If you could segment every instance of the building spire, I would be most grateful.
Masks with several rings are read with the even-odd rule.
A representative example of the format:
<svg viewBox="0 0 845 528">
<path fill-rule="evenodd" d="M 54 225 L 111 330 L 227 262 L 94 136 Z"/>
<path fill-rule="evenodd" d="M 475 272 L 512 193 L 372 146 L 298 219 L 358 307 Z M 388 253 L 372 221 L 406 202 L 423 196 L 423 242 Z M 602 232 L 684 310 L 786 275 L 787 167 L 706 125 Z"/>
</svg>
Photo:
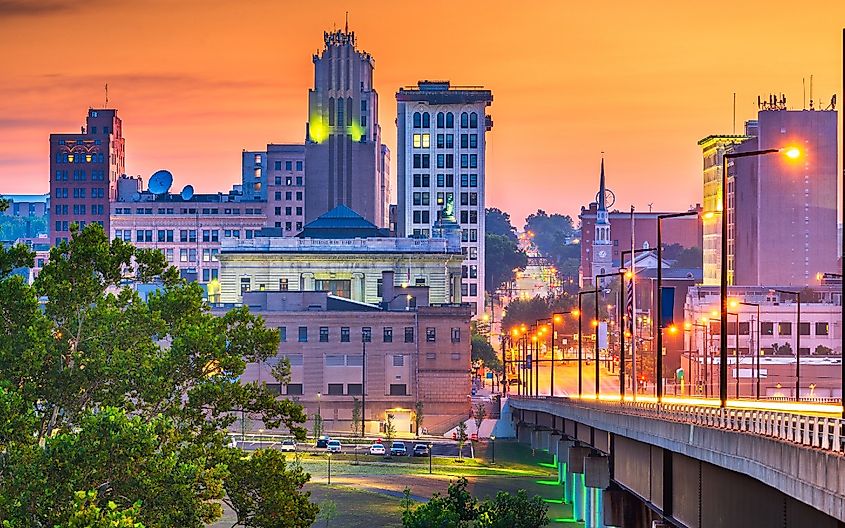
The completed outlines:
<svg viewBox="0 0 845 528">
<path fill-rule="evenodd" d="M 603 151 L 602 153 L 601 163 L 600 178 L 600 183 L 598 199 L 598 210 L 602 211 L 606 210 L 606 201 L 605 197 L 606 191 L 605 181 L 604 162 Z"/>
</svg>

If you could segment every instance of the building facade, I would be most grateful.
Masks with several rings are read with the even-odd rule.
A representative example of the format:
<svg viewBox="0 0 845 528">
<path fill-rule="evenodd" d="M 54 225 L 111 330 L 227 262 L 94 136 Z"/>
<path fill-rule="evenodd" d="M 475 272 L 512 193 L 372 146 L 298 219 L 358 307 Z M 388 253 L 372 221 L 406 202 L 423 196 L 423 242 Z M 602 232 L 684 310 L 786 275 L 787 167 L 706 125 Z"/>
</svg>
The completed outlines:
<svg viewBox="0 0 845 528">
<path fill-rule="evenodd" d="M 134 183 L 136 191 L 128 192 L 132 187 L 128 185 L 120 185 L 124 192 L 111 205 L 110 237 L 134 243 L 137 247 L 158 249 L 163 252 L 168 262 L 179 269 L 184 277 L 204 283 L 218 279 L 220 266 L 219 255 L 224 239 L 251 239 L 265 227 L 264 202 L 242 202 L 240 193 L 218 194 L 196 194 L 188 199 L 179 194 L 168 193 L 157 195 L 139 189 L 140 179 L 126 178 L 127 183 Z"/>
<path fill-rule="evenodd" d="M 241 381 L 264 383 L 284 397 L 295 398 L 305 409 L 311 424 L 315 415 L 323 417 L 323 430 L 349 433 L 356 399 L 368 433 L 382 432 L 389 413 L 398 433 L 415 433 L 413 415 L 417 402 L 423 403 L 424 426 L 429 432 L 442 432 L 453 426 L 456 419 L 467 416 L 470 411 L 470 307 L 466 305 L 433 306 L 419 305 L 409 310 L 404 306 L 375 306 L 350 301 L 322 292 L 251 291 L 244 295 L 244 303 L 253 313 L 262 316 L 267 326 L 279 328 L 280 336 L 279 354 L 266 362 L 248 364 Z M 272 369 L 284 358 L 291 366 L 290 379 L 284 385 L 272 376 Z M 223 306 L 214 309 L 219 313 L 226 312 Z"/>
<path fill-rule="evenodd" d="M 268 144 L 265 151 L 243 151 L 242 156 L 242 175 L 243 201 L 265 201 L 266 227 L 278 229 L 282 236 L 294 236 L 302 230 L 305 220 L 305 146 L 298 144 Z"/>
<path fill-rule="evenodd" d="M 398 138 L 397 235 L 403 237 L 430 237 L 442 211 L 449 207 L 461 228 L 462 248 L 465 258 L 462 273 L 462 297 L 475 305 L 475 314 L 484 312 L 484 297 L 486 134 L 492 127 L 492 120 L 485 111 L 493 99 L 491 91 L 478 87 L 451 86 L 448 81 L 420 81 L 416 86 L 401 88 L 396 95 Z"/>
<path fill-rule="evenodd" d="M 380 229 L 343 205 L 306 225 L 298 237 L 261 236 L 250 239 L 224 239 L 220 256 L 220 277 L 222 301 L 228 303 L 241 302 L 244 293 L 257 290 L 298 291 L 327 291 L 337 296 L 364 303 L 377 304 L 384 301 L 385 271 L 390 273 L 388 282 L 398 287 L 425 288 L 424 292 L 409 292 L 415 303 L 419 295 L 427 296 L 426 301 L 435 304 L 462 302 L 460 287 L 462 258 L 459 238 L 412 239 L 389 237 L 384 229 Z"/>
<path fill-rule="evenodd" d="M 309 92 L 308 122 L 306 128 L 305 155 L 307 175 L 305 179 L 305 222 L 309 222 L 339 205 L 344 205 L 358 212 L 366 219 L 379 227 L 387 227 L 390 196 L 388 150 L 381 142 L 381 132 L 378 120 L 378 96 L 373 83 L 374 58 L 356 47 L 354 32 L 339 30 L 324 34 L 324 50 L 313 58 L 315 75 L 314 87 Z"/>
<path fill-rule="evenodd" d="M 122 135 L 122 123 L 115 109 L 92 109 L 88 113 L 85 126 L 77 133 L 50 135 L 50 193 L 52 210 L 49 237 L 53 245 L 70 238 L 70 225 L 76 223 L 82 226 L 96 221 L 109 233 L 109 203 L 117 198 L 117 178 L 124 173 L 124 139 Z"/>
</svg>

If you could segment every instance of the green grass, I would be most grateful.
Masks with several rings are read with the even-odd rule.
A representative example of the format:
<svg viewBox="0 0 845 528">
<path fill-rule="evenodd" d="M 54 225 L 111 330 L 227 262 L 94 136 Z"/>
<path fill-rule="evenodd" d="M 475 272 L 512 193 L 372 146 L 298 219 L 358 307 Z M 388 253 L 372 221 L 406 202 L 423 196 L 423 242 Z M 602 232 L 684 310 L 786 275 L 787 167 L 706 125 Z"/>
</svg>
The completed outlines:
<svg viewBox="0 0 845 528">
<path fill-rule="evenodd" d="M 319 505 L 327 500 L 333 501 L 337 508 L 337 517 L 328 524 L 329 527 L 364 528 L 383 527 L 388 528 L 401 527 L 402 508 L 400 503 L 400 499 L 372 492 L 338 486 L 309 485 L 308 489 L 312 492 L 311 500 Z M 321 528 L 327 525 L 325 520 L 319 520 L 312 526 Z"/>
</svg>

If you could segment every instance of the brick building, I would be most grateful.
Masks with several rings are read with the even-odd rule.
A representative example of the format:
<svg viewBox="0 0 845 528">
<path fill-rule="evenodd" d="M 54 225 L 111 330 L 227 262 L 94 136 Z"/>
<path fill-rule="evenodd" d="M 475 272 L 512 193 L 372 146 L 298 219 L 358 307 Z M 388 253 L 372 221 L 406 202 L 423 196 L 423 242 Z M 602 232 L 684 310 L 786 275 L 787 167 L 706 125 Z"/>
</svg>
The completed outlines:
<svg viewBox="0 0 845 528">
<path fill-rule="evenodd" d="M 385 278 L 385 297 L 395 301 L 374 305 L 356 302 L 334 296 L 327 292 L 257 291 L 246 292 L 242 299 L 252 312 L 263 317 L 267 326 L 279 328 L 280 334 L 279 355 L 264 364 L 250 363 L 241 379 L 266 383 L 285 397 L 294 398 L 305 407 L 311 427 L 315 413 L 322 415 L 324 431 L 351 432 L 354 398 L 363 403 L 363 415 L 368 433 L 380 433 L 390 412 L 398 434 L 414 432 L 413 412 L 416 402 L 423 402 L 424 426 L 430 432 L 444 432 L 470 413 L 470 327 L 471 309 L 469 305 L 437 305 L 419 304 L 410 308 L 406 301 L 406 292 L 414 289 L 394 288 L 390 279 Z M 281 358 L 287 358 L 291 366 L 290 381 L 283 386 L 270 373 Z M 225 307 L 215 308 L 222 313 Z"/>
</svg>

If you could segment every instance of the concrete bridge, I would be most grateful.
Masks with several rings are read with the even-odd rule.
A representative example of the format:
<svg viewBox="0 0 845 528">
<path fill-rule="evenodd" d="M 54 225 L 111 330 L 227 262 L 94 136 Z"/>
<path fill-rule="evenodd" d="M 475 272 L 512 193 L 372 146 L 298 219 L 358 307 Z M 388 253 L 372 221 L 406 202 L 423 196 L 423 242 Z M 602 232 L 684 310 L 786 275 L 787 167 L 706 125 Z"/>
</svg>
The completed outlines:
<svg viewBox="0 0 845 528">
<path fill-rule="evenodd" d="M 783 527 L 844 528 L 845 522 L 845 422 L 836 415 L 810 411 L 825 408 L 795 405 L 796 411 L 751 408 L 755 402 L 745 402 L 738 408 L 721 409 L 714 402 L 674 403 L 604 401 L 595 399 L 510 397 L 507 402 L 501 419 L 511 418 L 518 440 L 557 455 L 561 499 L 573 505 L 576 520 L 584 520 L 586 528 L 612 526 L 632 528 L 659 526 L 715 528 Z"/>
</svg>

